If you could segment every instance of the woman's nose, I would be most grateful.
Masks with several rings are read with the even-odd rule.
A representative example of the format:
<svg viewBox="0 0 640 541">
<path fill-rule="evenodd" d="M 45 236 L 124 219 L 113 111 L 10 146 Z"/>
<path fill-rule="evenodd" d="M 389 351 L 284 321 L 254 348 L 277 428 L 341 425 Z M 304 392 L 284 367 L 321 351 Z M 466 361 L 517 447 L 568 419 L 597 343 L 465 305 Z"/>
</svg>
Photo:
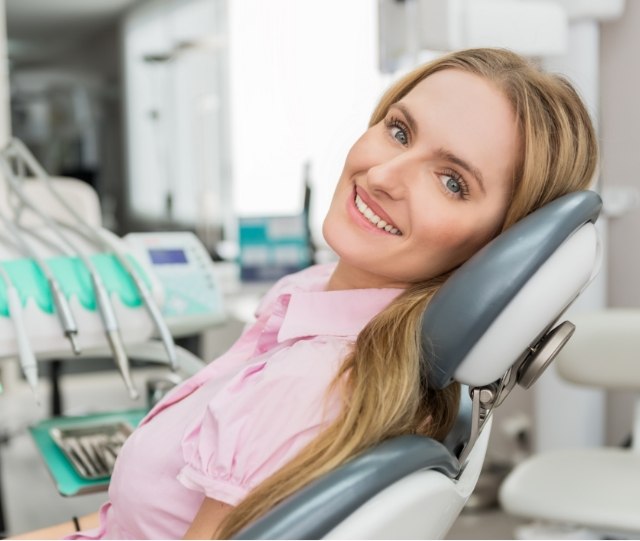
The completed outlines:
<svg viewBox="0 0 640 541">
<path fill-rule="evenodd" d="M 419 173 L 412 158 L 406 152 L 380 161 L 375 165 L 370 168 L 367 174 L 367 180 L 371 191 L 385 194 L 394 199 L 400 199 L 406 195 L 406 192 L 412 180 L 414 180 Z"/>
</svg>

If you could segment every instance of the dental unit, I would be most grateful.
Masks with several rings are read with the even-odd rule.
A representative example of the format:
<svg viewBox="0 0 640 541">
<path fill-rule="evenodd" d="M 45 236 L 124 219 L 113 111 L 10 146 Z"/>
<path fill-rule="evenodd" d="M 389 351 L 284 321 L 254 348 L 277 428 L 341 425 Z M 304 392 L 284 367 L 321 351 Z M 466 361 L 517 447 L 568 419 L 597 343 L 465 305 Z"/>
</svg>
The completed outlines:
<svg viewBox="0 0 640 541">
<path fill-rule="evenodd" d="M 21 141 L 13 138 L 7 147 L 17 155 L 23 164 L 27 165 L 36 178 L 44 182 L 49 192 L 53 197 L 68 213 L 75 220 L 75 226 L 64 222 L 64 226 L 81 235 L 100 249 L 113 252 L 116 258 L 132 279 L 142 299 L 144 305 L 162 341 L 169 359 L 170 366 L 174 371 L 177 367 L 177 355 L 174 342 L 170 332 L 157 304 L 153 298 L 149 289 L 139 274 L 124 254 L 117 241 L 117 237 L 104 230 L 91 227 L 61 196 L 55 188 L 49 176 L 33 155 Z"/>
<path fill-rule="evenodd" d="M 152 330 L 147 323 L 140 321 L 139 309 L 129 308 L 118 299 L 119 309 L 114 308 L 112 296 L 105 285 L 104 272 L 117 272 L 120 280 L 129 280 L 137 292 L 137 300 L 145 307 L 147 316 L 142 318 L 151 321 L 164 345 L 170 368 L 174 371 L 178 365 L 178 357 L 171 333 L 145 279 L 121 246 L 123 240 L 90 226 L 55 189 L 46 173 L 22 143 L 13 139 L 0 153 L 0 170 L 6 180 L 8 207 L 14 215 L 7 217 L 6 206 L 0 207 L 0 226 L 3 230 L 3 250 L 17 254 L 21 259 L 4 260 L 0 266 L 0 283 L 4 285 L 6 309 L 12 324 L 14 339 L 5 335 L 3 339 L 14 344 L 25 377 L 37 397 L 38 351 L 63 351 L 50 333 L 46 345 L 40 340 L 29 339 L 30 334 L 46 333 L 52 315 L 56 319 L 75 356 L 85 349 L 93 350 L 106 343 L 131 398 L 136 399 L 140 396 L 133 381 L 117 312 L 126 313 L 125 320 L 130 326 L 129 313 L 135 314 L 133 328 L 128 330 L 130 343 L 133 336 L 149 338 Z M 23 188 L 27 172 L 34 175 L 27 183 L 44 182 L 49 193 L 71 219 L 72 223 L 54 218 L 44 211 L 44 206 L 33 201 Z M 98 313 L 102 326 L 102 341 L 94 334 L 96 323 L 82 316 L 87 309 Z M 25 217 L 37 219 L 38 225 L 25 224 Z M 35 323 L 47 319 L 47 326 Z M 25 288 L 32 288 L 31 293 L 25 293 Z M 80 295 L 73 299 L 74 292 Z"/>
<path fill-rule="evenodd" d="M 62 232 L 61 228 L 26 197 L 20 187 L 20 182 L 6 161 L 1 161 L 2 169 L 13 192 L 24 206 L 28 208 L 40 218 L 48 229 L 54 233 L 70 252 L 79 257 L 89 272 L 94 290 L 98 310 L 102 319 L 105 333 L 117 367 L 120 371 L 131 398 L 137 398 L 139 394 L 135 387 L 131 378 L 128 359 L 121 338 L 117 321 L 108 295 L 101 277 L 91 260 L 80 250 L 75 245 L 66 234 Z M 3 152 L 10 151 L 10 147 Z"/>
</svg>

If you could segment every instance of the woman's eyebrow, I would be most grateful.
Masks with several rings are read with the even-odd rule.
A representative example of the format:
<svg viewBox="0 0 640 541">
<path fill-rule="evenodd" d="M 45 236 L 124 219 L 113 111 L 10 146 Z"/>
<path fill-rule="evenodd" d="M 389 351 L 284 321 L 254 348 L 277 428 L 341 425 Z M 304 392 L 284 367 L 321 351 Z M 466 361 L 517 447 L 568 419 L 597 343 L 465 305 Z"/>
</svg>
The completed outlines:
<svg viewBox="0 0 640 541">
<path fill-rule="evenodd" d="M 486 194 L 483 176 L 480 170 L 465 160 L 444 148 L 440 148 L 435 151 L 435 155 L 442 160 L 451 162 L 464 169 L 476 179 L 483 194 Z"/>
</svg>

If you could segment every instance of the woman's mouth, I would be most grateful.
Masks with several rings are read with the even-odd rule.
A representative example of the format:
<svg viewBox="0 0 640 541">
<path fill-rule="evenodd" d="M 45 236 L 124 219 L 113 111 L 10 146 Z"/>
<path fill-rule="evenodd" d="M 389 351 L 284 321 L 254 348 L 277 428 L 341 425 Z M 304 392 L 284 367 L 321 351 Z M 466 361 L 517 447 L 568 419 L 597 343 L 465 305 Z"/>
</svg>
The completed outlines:
<svg viewBox="0 0 640 541">
<path fill-rule="evenodd" d="M 376 214 L 366 205 L 360 196 L 356 193 L 355 198 L 355 205 L 357 209 L 364 218 L 379 229 L 387 232 L 391 234 L 401 236 L 402 232 L 393 224 L 386 221 Z"/>
</svg>

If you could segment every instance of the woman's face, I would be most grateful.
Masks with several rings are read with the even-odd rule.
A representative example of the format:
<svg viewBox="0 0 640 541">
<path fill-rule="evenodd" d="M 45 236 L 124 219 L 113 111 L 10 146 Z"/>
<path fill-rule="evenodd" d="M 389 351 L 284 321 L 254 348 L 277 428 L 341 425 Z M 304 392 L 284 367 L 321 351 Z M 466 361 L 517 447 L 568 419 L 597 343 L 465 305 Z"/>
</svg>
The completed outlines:
<svg viewBox="0 0 640 541">
<path fill-rule="evenodd" d="M 329 285 L 329 289 L 380 287 L 405 287 L 412 283 L 440 275 L 465 261 L 497 233 L 505 217 L 515 171 L 520 158 L 520 140 L 515 114 L 510 104 L 496 86 L 481 77 L 450 68 L 429 76 L 390 109 L 382 121 L 368 129 L 351 148 L 323 226 L 324 238 L 340 258 Z"/>
</svg>

